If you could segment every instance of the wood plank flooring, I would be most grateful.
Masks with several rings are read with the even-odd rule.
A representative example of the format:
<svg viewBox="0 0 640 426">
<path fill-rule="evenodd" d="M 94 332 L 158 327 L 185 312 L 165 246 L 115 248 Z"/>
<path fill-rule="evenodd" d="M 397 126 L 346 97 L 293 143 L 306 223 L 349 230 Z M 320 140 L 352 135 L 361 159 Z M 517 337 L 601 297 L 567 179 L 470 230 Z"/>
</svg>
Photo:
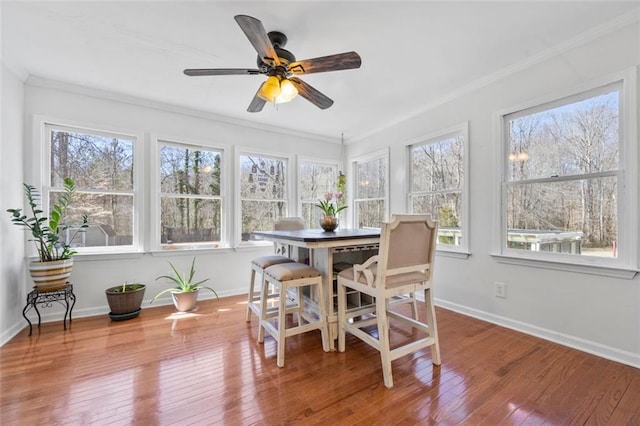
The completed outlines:
<svg viewBox="0 0 640 426">
<path fill-rule="evenodd" d="M 75 319 L 66 332 L 60 322 L 46 323 L 29 338 L 27 328 L 0 349 L 0 425 L 206 425 L 297 424 L 394 425 L 435 424 L 496 425 L 533 424 L 560 425 L 583 424 L 640 425 L 640 370 L 442 309 L 437 310 L 442 356 L 441 368 L 431 365 L 430 349 L 393 361 L 394 389 L 384 389 L 378 352 L 348 334 L 346 353 L 323 353 L 319 331 L 287 339 L 285 367 L 279 370 L 275 360 L 275 342 L 267 336 L 264 345 L 256 343 L 257 329 L 255 315 L 250 323 L 245 323 L 245 297 L 240 296 L 200 302 L 196 314 L 178 314 L 169 306 L 145 309 L 137 319 L 114 323 L 106 316 Z"/>
</svg>

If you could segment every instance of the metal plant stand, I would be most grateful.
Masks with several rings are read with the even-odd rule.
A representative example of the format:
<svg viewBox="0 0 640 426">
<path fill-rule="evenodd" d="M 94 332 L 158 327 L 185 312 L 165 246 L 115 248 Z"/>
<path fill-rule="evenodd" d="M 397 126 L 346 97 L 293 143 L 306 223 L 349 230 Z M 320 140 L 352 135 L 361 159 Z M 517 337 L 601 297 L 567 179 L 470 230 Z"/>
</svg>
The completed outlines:
<svg viewBox="0 0 640 426">
<path fill-rule="evenodd" d="M 38 317 L 38 328 L 40 327 L 41 321 L 40 313 L 38 309 L 38 304 L 42 308 L 47 308 L 52 306 L 53 302 L 56 302 L 65 307 L 65 314 L 63 322 L 64 331 L 67 329 L 66 322 L 68 315 L 70 323 L 72 320 L 72 311 L 75 304 L 76 298 L 73 292 L 73 285 L 69 283 L 63 287 L 55 290 L 48 291 L 36 288 L 27 295 L 27 303 L 23 310 L 23 316 L 29 324 L 29 337 L 32 333 L 32 324 L 26 314 L 30 309 L 35 309 Z"/>
</svg>

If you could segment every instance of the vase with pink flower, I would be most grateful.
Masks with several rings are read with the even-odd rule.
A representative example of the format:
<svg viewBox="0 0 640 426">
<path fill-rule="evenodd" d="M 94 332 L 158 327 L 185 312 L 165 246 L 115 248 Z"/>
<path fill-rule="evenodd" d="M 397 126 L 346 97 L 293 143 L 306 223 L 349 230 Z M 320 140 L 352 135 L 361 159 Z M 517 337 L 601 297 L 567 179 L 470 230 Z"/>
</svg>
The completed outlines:
<svg viewBox="0 0 640 426">
<path fill-rule="evenodd" d="M 319 200 L 319 203 L 315 205 L 322 210 L 323 216 L 320 220 L 320 225 L 323 230 L 327 232 L 333 232 L 339 226 L 339 213 L 343 210 L 347 208 L 344 201 L 344 194 L 341 192 L 330 192 L 325 194 L 324 200 Z"/>
</svg>

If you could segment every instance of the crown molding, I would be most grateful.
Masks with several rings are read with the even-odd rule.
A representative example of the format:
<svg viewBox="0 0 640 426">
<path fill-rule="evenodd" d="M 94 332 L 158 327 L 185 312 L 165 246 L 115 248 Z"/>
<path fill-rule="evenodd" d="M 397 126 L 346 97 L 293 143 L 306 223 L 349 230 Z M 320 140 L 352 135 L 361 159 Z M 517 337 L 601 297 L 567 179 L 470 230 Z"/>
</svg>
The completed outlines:
<svg viewBox="0 0 640 426">
<path fill-rule="evenodd" d="M 435 108 L 490 85 L 533 66 L 541 63 L 621 29 L 627 26 L 640 22 L 640 7 L 634 11 L 620 16 L 604 24 L 586 31 L 575 37 L 555 45 L 511 66 L 502 69 L 494 73 L 478 79 L 458 89 L 430 102 L 410 115 L 391 121 L 358 136 L 352 137 L 348 143 L 353 143 L 361 141 L 373 135 L 403 123 L 423 114 Z"/>
<path fill-rule="evenodd" d="M 33 75 L 30 75 L 24 80 L 26 85 L 37 87 L 59 90 L 100 99 L 113 101 L 151 109 L 194 117 L 230 125 L 249 128 L 284 135 L 294 136 L 317 141 L 333 143 L 338 143 L 335 138 L 278 127 L 253 122 L 204 111 L 148 99 L 138 97 L 117 92 L 113 92 L 46 78 Z"/>
</svg>

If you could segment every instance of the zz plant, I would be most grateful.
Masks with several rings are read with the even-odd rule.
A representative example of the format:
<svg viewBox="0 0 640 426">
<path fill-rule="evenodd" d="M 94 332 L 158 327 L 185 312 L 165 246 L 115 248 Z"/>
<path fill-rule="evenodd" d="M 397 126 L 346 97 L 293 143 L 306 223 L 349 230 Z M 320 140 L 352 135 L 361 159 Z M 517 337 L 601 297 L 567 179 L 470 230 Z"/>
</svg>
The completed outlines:
<svg viewBox="0 0 640 426">
<path fill-rule="evenodd" d="M 23 209 L 8 209 L 7 212 L 11 214 L 11 220 L 13 224 L 20 226 L 31 232 L 32 240 L 36 246 L 39 256 L 39 261 L 44 262 L 68 259 L 77 252 L 71 248 L 71 243 L 80 232 L 85 232 L 88 225 L 87 214 L 83 215 L 83 222 L 76 230 L 68 241 L 60 240 L 60 234 L 69 229 L 69 225 L 64 222 L 65 215 L 72 202 L 76 187 L 74 181 L 68 177 L 63 180 L 63 191 L 52 208 L 49 218 L 45 217 L 42 208 L 38 206 L 41 196 L 36 187 L 25 183 L 24 190 L 30 208 L 30 218 L 23 214 Z"/>
</svg>

